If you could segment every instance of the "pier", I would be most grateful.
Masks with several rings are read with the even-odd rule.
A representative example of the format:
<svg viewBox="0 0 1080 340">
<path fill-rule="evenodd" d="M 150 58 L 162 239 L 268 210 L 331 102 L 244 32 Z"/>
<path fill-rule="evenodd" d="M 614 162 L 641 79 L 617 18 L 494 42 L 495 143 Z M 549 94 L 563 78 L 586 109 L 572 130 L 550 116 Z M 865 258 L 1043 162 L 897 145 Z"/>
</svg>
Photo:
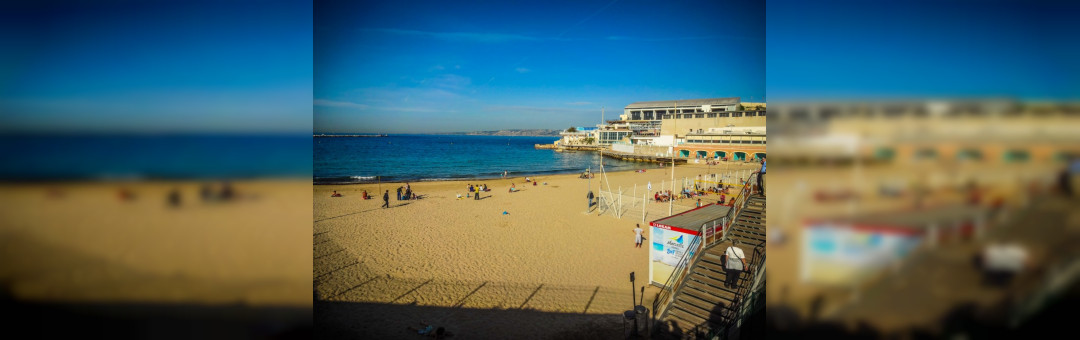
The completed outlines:
<svg viewBox="0 0 1080 340">
<path fill-rule="evenodd" d="M 673 157 L 667 156 L 656 156 L 640 154 L 618 152 L 609 150 L 604 150 L 603 156 L 625 161 L 640 162 L 651 162 L 665 164 L 669 164 L 673 162 Z M 674 163 L 683 164 L 689 163 L 687 158 L 679 158 L 674 158 Z"/>
</svg>

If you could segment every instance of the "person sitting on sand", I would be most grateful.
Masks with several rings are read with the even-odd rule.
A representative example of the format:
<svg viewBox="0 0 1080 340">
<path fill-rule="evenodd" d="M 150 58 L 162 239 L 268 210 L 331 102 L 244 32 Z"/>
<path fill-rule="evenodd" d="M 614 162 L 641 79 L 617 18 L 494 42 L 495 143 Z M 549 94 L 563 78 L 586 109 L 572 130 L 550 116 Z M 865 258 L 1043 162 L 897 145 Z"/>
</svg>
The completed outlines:
<svg viewBox="0 0 1080 340">
<path fill-rule="evenodd" d="M 472 184 L 469 184 L 468 187 L 468 192 L 475 192 L 475 189 Z"/>
<path fill-rule="evenodd" d="M 371 198 L 366 190 L 363 190 L 362 193 L 362 199 L 366 200 Z"/>
<path fill-rule="evenodd" d="M 527 182 L 531 182 L 531 179 L 528 177 L 526 177 L 525 180 Z"/>
<path fill-rule="evenodd" d="M 533 186 L 537 186 L 537 181 L 534 180 L 532 183 L 533 183 Z"/>
<path fill-rule="evenodd" d="M 334 190 L 331 196 L 329 197 L 342 197 L 342 195 L 335 190 Z"/>
<path fill-rule="evenodd" d="M 512 183 L 511 187 L 509 188 L 509 192 L 512 193 L 516 191 L 516 185 Z"/>
</svg>

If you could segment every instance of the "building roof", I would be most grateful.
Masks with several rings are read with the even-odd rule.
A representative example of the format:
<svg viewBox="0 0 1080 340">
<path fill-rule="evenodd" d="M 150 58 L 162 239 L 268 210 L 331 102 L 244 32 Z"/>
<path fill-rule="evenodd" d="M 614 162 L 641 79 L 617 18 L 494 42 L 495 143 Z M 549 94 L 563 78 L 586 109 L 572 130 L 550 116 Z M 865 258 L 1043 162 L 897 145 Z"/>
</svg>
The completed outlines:
<svg viewBox="0 0 1080 340">
<path fill-rule="evenodd" d="M 727 215 L 731 207 L 714 204 L 710 204 L 685 212 L 661 219 L 650 222 L 650 226 L 663 226 L 693 231 L 700 231 L 702 225 L 707 223 L 711 226 L 713 221 L 719 220 Z"/>
<path fill-rule="evenodd" d="M 729 97 L 727 98 L 693 99 L 687 100 L 648 101 L 644 102 L 636 102 L 626 106 L 626 109 L 660 108 L 673 107 L 677 104 L 680 106 L 685 106 L 689 107 L 707 105 L 733 105 L 741 103 L 740 97 Z"/>
</svg>

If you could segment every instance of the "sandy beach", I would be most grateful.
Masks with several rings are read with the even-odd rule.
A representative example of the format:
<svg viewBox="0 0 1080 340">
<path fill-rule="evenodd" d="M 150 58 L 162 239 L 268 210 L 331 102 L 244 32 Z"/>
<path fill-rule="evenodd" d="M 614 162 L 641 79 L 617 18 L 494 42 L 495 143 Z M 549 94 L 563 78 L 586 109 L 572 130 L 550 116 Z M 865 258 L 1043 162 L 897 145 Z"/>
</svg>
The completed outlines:
<svg viewBox="0 0 1080 340">
<path fill-rule="evenodd" d="M 310 308 L 310 253 L 305 234 L 308 227 L 310 183 L 306 180 L 264 180 L 232 182 L 238 197 L 230 202 L 203 202 L 198 199 L 200 182 L 110 182 L 4 184 L 0 189 L 0 279 L 9 297 L 27 303 L 100 304 L 130 303 L 164 305 L 205 305 L 282 306 Z M 166 205 L 166 194 L 174 188 L 180 189 L 182 202 L 176 209 Z M 125 187 L 134 197 L 130 200 L 121 200 L 117 191 Z"/>
<path fill-rule="evenodd" d="M 464 338 L 619 337 L 623 328 L 620 313 L 631 308 L 633 298 L 628 274 L 636 272 L 638 289 L 647 284 L 649 241 L 641 248 L 634 248 L 634 224 L 641 223 L 647 229 L 647 222 L 663 217 L 654 211 L 667 211 L 667 203 L 649 203 L 650 215 L 641 223 L 641 212 L 619 219 L 609 214 L 585 213 L 589 180 L 573 175 L 537 177 L 538 186 L 517 177 L 505 179 L 408 183 L 416 193 L 424 197 L 415 201 L 396 201 L 396 189 L 404 183 L 314 186 L 314 215 L 313 246 L 317 329 L 344 336 L 398 337 L 411 336 L 408 327 L 416 327 L 422 321 L 444 327 Z M 650 167 L 644 172 L 609 173 L 603 184 L 615 190 L 621 186 L 628 196 L 643 196 L 650 181 L 658 191 L 661 182 L 671 178 L 670 168 Z M 678 165 L 674 177 L 692 179 L 699 174 L 716 173 L 723 169 L 756 169 L 759 165 L 733 162 L 718 167 L 703 164 Z M 455 198 L 466 194 L 468 184 L 486 183 L 493 190 L 483 193 L 481 200 Z M 649 307 L 657 289 L 646 289 L 644 304 Z M 390 191 L 390 208 L 384 209 L 381 192 Z M 599 176 L 591 179 L 594 192 L 602 182 Z M 375 199 L 361 200 L 361 192 L 366 189 Z M 695 203 L 688 199 L 678 203 L 686 209 Z M 508 193 L 513 183 L 520 192 Z M 344 197 L 331 197 L 333 190 Z"/>
</svg>

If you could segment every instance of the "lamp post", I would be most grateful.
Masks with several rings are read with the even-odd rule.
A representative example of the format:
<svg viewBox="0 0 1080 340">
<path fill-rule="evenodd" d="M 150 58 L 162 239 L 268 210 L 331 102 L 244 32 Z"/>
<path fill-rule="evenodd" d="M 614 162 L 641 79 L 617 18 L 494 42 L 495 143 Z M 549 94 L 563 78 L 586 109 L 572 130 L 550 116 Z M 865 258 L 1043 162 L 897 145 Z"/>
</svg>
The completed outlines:
<svg viewBox="0 0 1080 340">
<path fill-rule="evenodd" d="M 636 304 L 637 306 L 637 300 L 635 286 L 635 273 L 631 271 L 630 276 L 630 280 L 632 284 L 632 309 L 634 312 L 634 316 L 633 329 L 631 335 L 637 336 L 638 334 L 637 311 Z"/>
</svg>

